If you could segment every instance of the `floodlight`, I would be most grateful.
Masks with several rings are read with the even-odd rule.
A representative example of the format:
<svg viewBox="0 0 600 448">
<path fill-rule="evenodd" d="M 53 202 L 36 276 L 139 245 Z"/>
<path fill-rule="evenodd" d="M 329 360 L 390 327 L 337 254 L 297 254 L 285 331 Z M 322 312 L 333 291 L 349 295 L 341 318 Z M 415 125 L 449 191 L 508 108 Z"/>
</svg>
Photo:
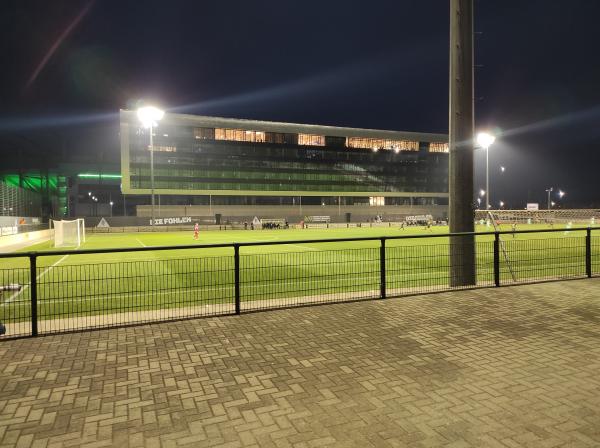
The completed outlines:
<svg viewBox="0 0 600 448">
<path fill-rule="evenodd" d="M 144 127 L 149 128 L 153 126 L 156 126 L 156 122 L 161 120 L 164 115 L 164 111 L 160 109 L 153 106 L 145 106 L 147 107 L 142 107 L 137 110 L 137 115 L 140 121 Z"/>
<path fill-rule="evenodd" d="M 560 190 L 559 190 L 558 194 L 561 199 L 566 193 L 564 191 Z"/>
<path fill-rule="evenodd" d="M 476 138 L 477 143 L 481 148 L 488 149 L 495 141 L 496 137 L 486 132 L 482 132 L 477 135 L 477 140 Z"/>
<path fill-rule="evenodd" d="M 486 192 L 484 191 L 486 190 L 480 189 L 479 194 L 481 197 L 485 196 Z"/>
<path fill-rule="evenodd" d="M 137 112 L 138 117 L 144 127 L 149 128 L 150 167 L 151 195 L 151 225 L 154 225 L 154 206 L 155 202 L 154 197 L 154 158 L 153 135 L 152 128 L 158 124 L 156 122 L 162 119 L 164 115 L 164 111 L 154 106 L 146 106 L 138 109 Z"/>
<path fill-rule="evenodd" d="M 501 165 L 500 170 L 503 174 L 505 172 L 505 168 L 506 167 L 502 166 Z"/>
<path fill-rule="evenodd" d="M 502 201 L 499 202 L 499 206 L 501 209 L 504 205 L 504 202 Z"/>
</svg>

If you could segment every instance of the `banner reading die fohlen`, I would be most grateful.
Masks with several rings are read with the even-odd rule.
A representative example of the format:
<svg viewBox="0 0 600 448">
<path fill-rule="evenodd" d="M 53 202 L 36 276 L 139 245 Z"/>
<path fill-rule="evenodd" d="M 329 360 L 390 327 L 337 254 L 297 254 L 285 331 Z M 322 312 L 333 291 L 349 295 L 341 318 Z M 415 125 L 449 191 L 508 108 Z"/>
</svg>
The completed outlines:
<svg viewBox="0 0 600 448">
<path fill-rule="evenodd" d="M 151 219 L 150 221 L 149 219 L 150 225 L 158 226 L 165 225 L 169 225 L 188 224 L 192 222 L 192 217 L 187 216 L 185 217 L 175 217 L 159 218 L 155 218 L 153 224 Z"/>
</svg>

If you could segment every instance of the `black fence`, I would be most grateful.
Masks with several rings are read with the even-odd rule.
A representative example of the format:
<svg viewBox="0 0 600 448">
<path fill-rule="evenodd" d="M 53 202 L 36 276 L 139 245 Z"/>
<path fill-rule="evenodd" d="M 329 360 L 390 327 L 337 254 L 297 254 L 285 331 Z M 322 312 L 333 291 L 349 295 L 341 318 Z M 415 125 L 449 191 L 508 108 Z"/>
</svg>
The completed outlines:
<svg viewBox="0 0 600 448">
<path fill-rule="evenodd" d="M 456 234 L 428 234 L 410 236 L 290 241 L 268 241 L 224 244 L 113 249 L 98 249 L 0 254 L 0 320 L 8 338 L 207 316 L 225 315 L 260 310 L 314 304 L 385 298 L 465 288 L 498 286 L 561 279 L 591 277 L 600 271 L 600 238 L 592 228 Z M 450 279 L 450 253 L 462 246 L 463 238 L 474 244 L 476 280 L 460 286 Z"/>
</svg>

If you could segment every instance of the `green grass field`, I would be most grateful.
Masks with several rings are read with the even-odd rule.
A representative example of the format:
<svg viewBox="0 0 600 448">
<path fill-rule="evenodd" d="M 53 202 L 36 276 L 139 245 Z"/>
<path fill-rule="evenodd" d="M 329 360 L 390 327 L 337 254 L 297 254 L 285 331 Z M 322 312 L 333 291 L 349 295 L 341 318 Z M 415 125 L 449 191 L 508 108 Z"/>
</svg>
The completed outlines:
<svg viewBox="0 0 600 448">
<path fill-rule="evenodd" d="M 225 305 L 232 305 L 234 296 L 234 265 L 232 248 L 187 249 L 99 254 L 73 254 L 39 257 L 37 267 L 39 320 L 179 308 L 206 307 L 206 314 L 223 312 Z M 315 302 L 336 299 L 377 297 L 380 286 L 379 241 L 313 243 L 244 247 L 240 249 L 240 288 L 244 309 L 251 309 L 269 306 L 269 301 L 284 304 Z M 292 240 L 390 236 L 432 234 L 431 238 L 391 240 L 386 241 L 386 284 L 389 295 L 440 289 L 448 286 L 448 238 L 432 236 L 447 233 L 448 227 L 376 228 L 308 229 L 237 231 L 201 231 L 199 240 L 194 240 L 191 232 L 88 234 L 82 249 L 117 248 L 135 248 L 153 246 L 285 241 Z M 522 281 L 555 277 L 571 277 L 585 274 L 585 232 L 562 231 L 554 233 L 526 234 L 502 237 L 501 276 L 503 282 Z M 0 285 L 22 284 L 21 291 L 4 291 L 1 295 L 0 321 L 21 322 L 30 320 L 29 262 L 27 258 L 0 259 Z M 477 265 L 478 285 L 493 285 L 493 236 L 477 236 Z M 595 271 L 599 269 L 600 231 L 593 239 L 593 262 Z M 26 249 L 43 252 L 55 249 L 50 241 Z M 546 227 L 522 224 L 518 230 L 534 230 Z M 480 233 L 489 229 L 478 226 Z"/>
</svg>

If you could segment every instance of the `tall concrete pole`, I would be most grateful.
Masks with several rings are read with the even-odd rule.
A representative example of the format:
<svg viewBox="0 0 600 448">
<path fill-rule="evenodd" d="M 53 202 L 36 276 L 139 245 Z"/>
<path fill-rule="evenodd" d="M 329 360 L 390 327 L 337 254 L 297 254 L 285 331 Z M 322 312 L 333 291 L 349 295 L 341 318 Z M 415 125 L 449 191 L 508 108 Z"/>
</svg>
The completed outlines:
<svg viewBox="0 0 600 448">
<path fill-rule="evenodd" d="M 153 126 L 151 125 L 149 126 L 150 138 L 150 166 L 151 188 L 151 226 L 154 226 L 155 218 L 155 205 L 154 182 L 154 158 L 153 154 L 154 150 L 153 145 Z"/>
<path fill-rule="evenodd" d="M 473 180 L 474 160 L 474 125 L 473 102 L 474 91 L 473 60 L 473 0 L 450 0 L 450 63 L 449 102 L 449 217 L 450 233 L 474 232 Z M 450 240 L 450 286 L 464 286 L 476 284 L 475 255 L 475 236 L 452 236 Z"/>
<path fill-rule="evenodd" d="M 489 146 L 487 146 L 486 149 L 486 189 L 485 193 L 486 201 L 486 211 L 490 209 L 490 205 L 491 199 L 489 184 Z"/>
</svg>

